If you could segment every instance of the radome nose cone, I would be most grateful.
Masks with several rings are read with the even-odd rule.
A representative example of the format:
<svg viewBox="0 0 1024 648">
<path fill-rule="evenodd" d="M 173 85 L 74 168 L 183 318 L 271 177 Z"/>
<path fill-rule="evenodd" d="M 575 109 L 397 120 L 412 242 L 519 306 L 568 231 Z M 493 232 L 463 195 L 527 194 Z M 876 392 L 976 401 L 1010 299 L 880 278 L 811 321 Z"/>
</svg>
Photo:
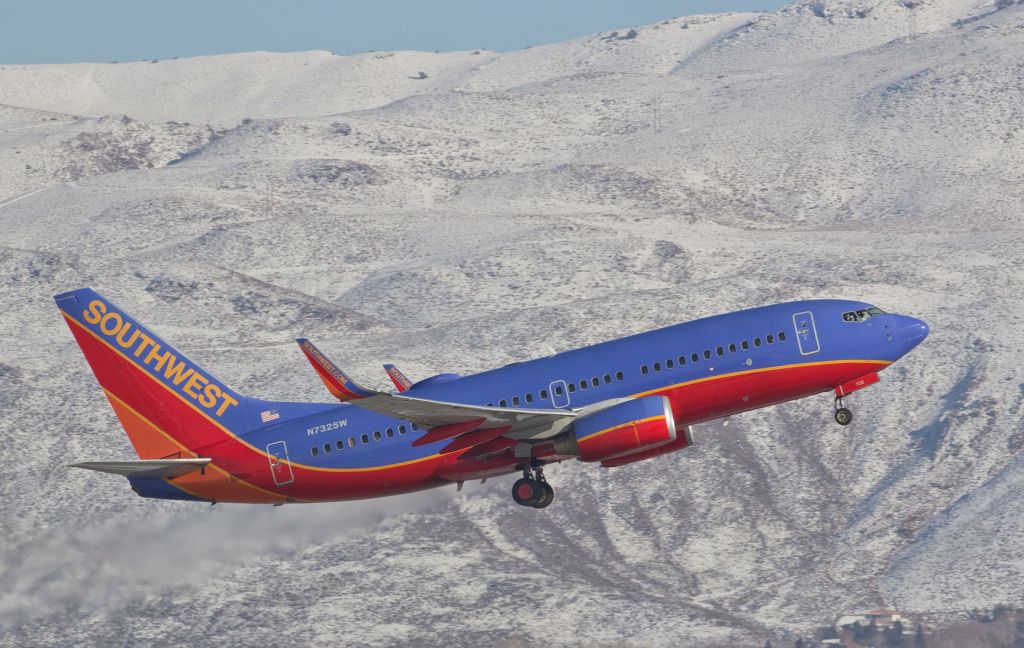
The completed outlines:
<svg viewBox="0 0 1024 648">
<path fill-rule="evenodd" d="M 899 329 L 900 336 L 904 341 L 911 348 L 915 347 L 923 341 L 930 333 L 930 328 L 927 323 L 915 318 L 909 317 L 903 317 Z"/>
<path fill-rule="evenodd" d="M 928 336 L 930 332 L 930 328 L 928 324 L 921 320 L 917 320 L 918 325 L 920 329 L 920 339 L 922 340 Z"/>
</svg>

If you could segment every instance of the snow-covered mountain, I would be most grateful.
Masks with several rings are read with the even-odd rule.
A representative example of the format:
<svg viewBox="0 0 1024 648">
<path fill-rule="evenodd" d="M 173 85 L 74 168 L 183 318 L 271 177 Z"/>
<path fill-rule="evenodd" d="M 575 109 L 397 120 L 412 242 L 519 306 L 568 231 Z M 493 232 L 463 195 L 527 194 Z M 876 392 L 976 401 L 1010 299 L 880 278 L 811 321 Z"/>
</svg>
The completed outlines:
<svg viewBox="0 0 1024 648">
<path fill-rule="evenodd" d="M 1024 5 L 1004 0 L 802 0 L 773 13 L 693 16 L 511 53 L 250 54 L 117 64 L 0 66 L 0 397 L 5 476 L 0 481 L 0 645 L 153 644 L 259 644 L 283 637 L 298 645 L 554 645 L 735 646 L 791 639 L 852 610 L 886 605 L 935 618 L 978 607 L 1023 603 L 1024 373 L 1018 350 L 1024 346 Z M 930 322 L 931 338 L 851 402 L 857 419 L 848 429 L 833 424 L 829 395 L 697 427 L 694 449 L 611 471 L 572 463 L 548 470 L 559 498 L 542 512 L 515 507 L 504 479 L 392 500 L 275 509 L 145 501 L 122 480 L 65 468 L 75 460 L 131 458 L 133 452 L 52 303 L 53 293 L 85 285 L 95 287 L 242 392 L 274 399 L 329 399 L 291 340 L 306 334 L 363 380 L 387 384 L 379 363 L 392 360 L 416 378 L 442 371 L 468 372 L 708 314 L 794 298 L 859 298 Z"/>
</svg>

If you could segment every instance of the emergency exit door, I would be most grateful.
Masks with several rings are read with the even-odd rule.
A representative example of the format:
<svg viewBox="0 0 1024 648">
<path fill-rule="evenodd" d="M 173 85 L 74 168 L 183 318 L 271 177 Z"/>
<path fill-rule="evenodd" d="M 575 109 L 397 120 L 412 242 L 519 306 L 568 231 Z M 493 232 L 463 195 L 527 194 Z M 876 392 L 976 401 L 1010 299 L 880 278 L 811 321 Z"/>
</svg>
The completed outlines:
<svg viewBox="0 0 1024 648">
<path fill-rule="evenodd" d="M 292 483 L 294 479 L 288 455 L 286 444 L 284 441 L 279 441 L 268 444 L 267 449 L 268 458 L 273 479 L 277 486 L 282 486 Z"/>
<path fill-rule="evenodd" d="M 805 311 L 793 315 L 793 322 L 801 355 L 808 355 L 820 352 L 820 344 L 816 330 L 813 314 L 809 311 Z"/>
</svg>

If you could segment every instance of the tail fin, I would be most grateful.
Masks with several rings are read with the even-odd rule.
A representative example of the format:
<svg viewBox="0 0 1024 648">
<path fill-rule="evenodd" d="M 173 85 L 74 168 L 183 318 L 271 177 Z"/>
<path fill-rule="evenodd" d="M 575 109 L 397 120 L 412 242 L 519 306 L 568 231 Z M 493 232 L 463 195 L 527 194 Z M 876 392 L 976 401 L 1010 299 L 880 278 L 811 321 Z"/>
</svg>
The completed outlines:
<svg viewBox="0 0 1024 648">
<path fill-rule="evenodd" d="M 259 419 L 270 413 L 257 411 L 271 403 L 245 398 L 216 379 L 210 374 L 93 290 L 84 288 L 55 296 L 55 300 L 81 349 L 128 435 L 139 457 L 145 459 L 194 456 L 200 449 L 211 447 L 257 426 Z M 273 409 L 274 418 L 281 416 Z"/>
</svg>

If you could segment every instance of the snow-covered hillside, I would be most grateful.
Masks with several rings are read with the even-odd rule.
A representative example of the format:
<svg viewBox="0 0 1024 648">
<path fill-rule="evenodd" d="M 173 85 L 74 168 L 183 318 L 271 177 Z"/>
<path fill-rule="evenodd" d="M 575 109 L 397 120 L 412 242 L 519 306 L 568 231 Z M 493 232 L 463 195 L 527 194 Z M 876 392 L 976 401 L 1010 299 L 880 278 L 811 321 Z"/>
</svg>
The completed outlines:
<svg viewBox="0 0 1024 648">
<path fill-rule="evenodd" d="M 0 400 L 6 460 L 0 486 L 0 642 L 2 646 L 108 644 L 262 644 L 285 636 L 298 645 L 554 645 L 730 646 L 789 640 L 852 610 L 889 605 L 911 613 L 938 615 L 1024 600 L 1023 513 L 1024 297 L 1024 5 L 1000 0 L 801 0 L 775 13 L 693 16 L 512 53 L 249 54 L 117 64 L 0 67 Z M 848 429 L 834 425 L 828 395 L 697 427 L 694 449 L 612 471 L 571 463 L 549 469 L 559 499 L 543 513 L 515 507 L 505 479 L 391 500 L 272 509 L 145 501 L 123 480 L 66 468 L 74 460 L 132 458 L 132 451 L 52 302 L 53 293 L 88 285 L 99 290 L 240 391 L 269 398 L 329 400 L 292 340 L 306 334 L 357 376 L 383 387 L 382 362 L 394 361 L 415 378 L 442 371 L 468 372 L 717 312 L 796 298 L 853 297 L 922 318 L 933 326 L 928 342 L 851 400 L 857 419 Z"/>
</svg>

